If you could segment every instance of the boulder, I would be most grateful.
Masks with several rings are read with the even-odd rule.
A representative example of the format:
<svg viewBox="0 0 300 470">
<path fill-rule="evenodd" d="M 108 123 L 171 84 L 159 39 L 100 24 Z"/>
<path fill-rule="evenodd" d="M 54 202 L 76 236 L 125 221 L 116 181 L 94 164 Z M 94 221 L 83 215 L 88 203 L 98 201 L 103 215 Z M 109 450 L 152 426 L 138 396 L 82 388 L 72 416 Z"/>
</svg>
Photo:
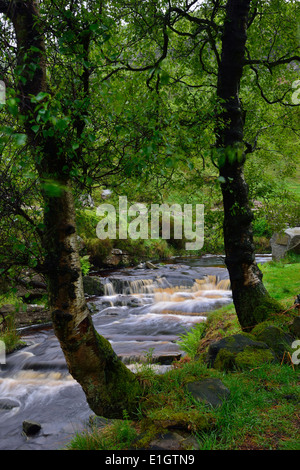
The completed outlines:
<svg viewBox="0 0 300 470">
<path fill-rule="evenodd" d="M 16 400 L 10 398 L 4 397 L 6 398 L 0 398 L 0 410 L 10 410 L 14 408 L 20 407 L 20 402 Z"/>
<path fill-rule="evenodd" d="M 210 345 L 208 350 L 207 361 L 209 365 L 213 367 L 215 361 L 219 352 L 223 349 L 225 349 L 231 353 L 236 354 L 244 350 L 247 346 L 258 349 L 268 349 L 268 347 L 265 343 L 253 340 L 250 335 L 242 334 L 236 334 L 221 339 L 215 342 Z"/>
<path fill-rule="evenodd" d="M 222 405 L 223 401 L 227 399 L 230 395 L 230 391 L 222 382 L 222 381 L 216 378 L 209 378 L 201 381 L 188 383 L 187 388 L 188 392 L 192 395 L 195 400 L 203 402 L 209 404 L 213 407 L 217 407 Z"/>
<path fill-rule="evenodd" d="M 274 325 L 270 325 L 258 324 L 252 331 L 252 333 L 258 341 L 261 341 L 267 344 L 272 351 L 274 351 L 278 360 L 281 360 L 285 352 L 289 350 L 294 340 L 294 338 L 289 334 L 285 332 L 280 328 Z"/>
<path fill-rule="evenodd" d="M 85 294 L 92 296 L 100 296 L 105 295 L 105 286 L 104 288 L 105 281 L 98 277 L 94 276 L 84 276 L 83 279 L 83 286 Z"/>
<path fill-rule="evenodd" d="M 131 260 L 130 255 L 126 252 L 124 252 L 120 249 L 115 248 L 111 250 L 110 254 L 103 260 L 103 265 L 107 266 L 108 267 L 116 267 L 121 266 L 119 267 L 128 266 L 131 264 Z"/>
<path fill-rule="evenodd" d="M 293 252 L 300 255 L 300 227 L 295 227 L 291 228 L 285 230 L 283 234 L 274 233 L 270 241 L 271 246 L 272 250 L 272 259 L 277 261 L 281 259 L 285 256 L 287 252 Z"/>
<path fill-rule="evenodd" d="M 213 343 L 209 346 L 208 352 L 206 360 L 209 366 L 221 370 L 233 370 L 237 368 L 241 369 L 254 367 L 266 362 L 274 362 L 276 359 L 276 355 L 265 342 L 255 340 L 252 336 L 244 334 L 236 334 L 231 336 L 223 338 L 220 340 Z"/>
</svg>

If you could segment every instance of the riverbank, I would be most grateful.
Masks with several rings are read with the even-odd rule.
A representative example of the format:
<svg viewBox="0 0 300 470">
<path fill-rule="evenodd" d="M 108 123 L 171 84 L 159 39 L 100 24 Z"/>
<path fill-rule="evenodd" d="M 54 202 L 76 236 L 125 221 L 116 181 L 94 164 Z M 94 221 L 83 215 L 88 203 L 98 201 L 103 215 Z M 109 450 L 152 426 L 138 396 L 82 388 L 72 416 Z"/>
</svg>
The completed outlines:
<svg viewBox="0 0 300 470">
<path fill-rule="evenodd" d="M 256 357 L 241 368 L 224 368 L 210 367 L 205 360 L 211 344 L 221 340 L 242 334 L 232 304 L 211 313 L 206 323 L 196 327 L 181 339 L 181 345 L 187 352 L 186 356 L 174 363 L 171 370 L 160 376 L 152 371 L 150 363 L 142 366 L 139 373 L 141 381 L 145 384 L 145 396 L 141 398 L 140 407 L 135 420 L 127 419 L 109 422 L 102 420 L 94 421 L 86 432 L 77 434 L 68 446 L 69 449 L 97 450 L 131 450 L 135 449 L 164 450 L 300 450 L 299 433 L 300 424 L 299 415 L 300 394 L 299 389 L 299 367 L 291 362 L 291 356 L 284 353 L 282 359 L 261 361 Z M 271 295 L 280 302 L 284 313 L 272 316 L 269 324 L 288 334 L 297 315 L 294 305 L 295 296 L 299 291 L 299 263 L 268 263 L 262 267 L 265 283 Z M 214 384 L 217 396 L 222 390 L 223 400 L 216 403 L 216 396 L 203 391 L 198 395 L 200 384 Z"/>
</svg>

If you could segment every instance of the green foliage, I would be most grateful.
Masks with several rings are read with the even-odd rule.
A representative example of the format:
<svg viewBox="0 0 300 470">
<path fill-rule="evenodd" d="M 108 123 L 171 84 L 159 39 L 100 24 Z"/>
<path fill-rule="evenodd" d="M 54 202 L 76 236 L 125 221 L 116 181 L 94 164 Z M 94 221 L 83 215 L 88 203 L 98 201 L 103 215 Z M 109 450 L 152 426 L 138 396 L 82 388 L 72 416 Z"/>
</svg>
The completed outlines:
<svg viewBox="0 0 300 470">
<path fill-rule="evenodd" d="M 76 214 L 76 219 L 78 235 L 84 239 L 95 238 L 96 236 L 96 229 L 99 219 L 96 214 L 95 211 L 86 209 L 85 210 L 81 209 L 77 209 Z"/>
<path fill-rule="evenodd" d="M 83 276 L 88 275 L 88 274 L 91 268 L 91 264 L 89 260 L 89 255 L 85 255 L 80 258 L 81 268 Z"/>
<path fill-rule="evenodd" d="M 6 316 L 5 321 L 0 317 L 0 340 L 4 342 L 5 346 L 5 351 L 7 355 L 26 344 L 21 340 L 20 336 L 17 332 L 15 326 L 14 315 Z"/>
<path fill-rule="evenodd" d="M 273 232 L 268 222 L 265 218 L 255 218 L 253 224 L 253 235 L 257 237 L 271 237 Z"/>
<path fill-rule="evenodd" d="M 105 258 L 110 254 L 113 247 L 113 242 L 109 239 L 101 240 L 97 238 L 93 238 L 85 240 L 86 250 L 88 253 L 89 259 L 91 263 L 96 266 L 103 266 Z"/>
<path fill-rule="evenodd" d="M 178 340 L 178 344 L 182 350 L 186 352 L 191 358 L 195 358 L 196 354 L 197 354 L 198 350 L 199 343 L 205 334 L 206 324 L 205 322 L 197 324 L 189 331 L 181 335 L 180 340 Z"/>
</svg>

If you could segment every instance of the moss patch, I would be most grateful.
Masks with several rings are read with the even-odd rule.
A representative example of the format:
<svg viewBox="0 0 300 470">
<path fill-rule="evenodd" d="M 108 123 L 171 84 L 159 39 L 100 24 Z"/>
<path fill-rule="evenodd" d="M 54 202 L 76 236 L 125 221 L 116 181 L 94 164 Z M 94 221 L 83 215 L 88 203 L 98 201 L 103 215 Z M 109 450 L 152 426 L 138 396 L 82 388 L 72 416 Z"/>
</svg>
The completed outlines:
<svg viewBox="0 0 300 470">
<path fill-rule="evenodd" d="M 197 431 L 206 430 L 212 427 L 214 423 L 212 416 L 208 413 L 203 415 L 199 413 L 196 409 L 188 411 L 175 411 L 170 407 L 165 407 L 152 412 L 152 419 L 155 425 L 163 429 L 180 429 L 188 431 Z"/>
<path fill-rule="evenodd" d="M 274 353 L 270 350 L 257 350 L 247 347 L 246 349 L 236 355 L 235 360 L 235 364 L 237 369 L 249 369 L 261 366 L 263 364 L 268 363 L 272 363 L 275 361 L 275 357 Z"/>
<path fill-rule="evenodd" d="M 214 368 L 221 371 L 226 371 L 233 370 L 235 367 L 235 354 L 232 352 L 226 349 L 221 349 L 218 353 L 214 363 Z"/>
<path fill-rule="evenodd" d="M 259 323 L 268 320 L 271 316 L 275 314 L 275 315 L 283 311 L 284 310 L 282 306 L 277 300 L 272 298 L 273 297 L 267 297 L 263 302 L 254 309 L 253 314 L 254 318 L 255 318 L 257 323 Z"/>
<path fill-rule="evenodd" d="M 292 336 L 284 332 L 282 329 L 271 324 L 264 322 L 256 327 L 252 332 L 255 336 L 257 340 L 265 342 L 275 353 L 280 361 L 285 352 L 290 350 L 293 340 Z"/>
</svg>

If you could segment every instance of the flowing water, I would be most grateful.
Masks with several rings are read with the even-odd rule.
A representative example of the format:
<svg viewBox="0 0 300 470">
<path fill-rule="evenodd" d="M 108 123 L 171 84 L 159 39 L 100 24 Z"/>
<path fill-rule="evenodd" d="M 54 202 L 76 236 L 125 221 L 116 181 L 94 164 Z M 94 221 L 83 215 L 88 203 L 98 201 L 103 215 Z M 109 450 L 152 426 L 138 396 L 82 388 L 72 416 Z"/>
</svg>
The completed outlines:
<svg viewBox="0 0 300 470">
<path fill-rule="evenodd" d="M 173 360 L 180 358 L 183 353 L 177 343 L 180 336 L 193 327 L 197 323 L 205 321 L 210 312 L 232 301 L 228 273 L 221 258 L 205 257 L 201 259 L 176 259 L 156 269 L 125 269 L 111 273 L 103 279 L 105 296 L 88 298 L 88 304 L 93 316 L 93 320 L 96 330 L 111 342 L 113 348 L 122 361 L 133 370 L 151 355 L 152 360 L 157 363 L 157 372 L 163 372 L 168 368 Z M 75 433 L 83 429 L 92 413 L 87 404 L 81 388 L 68 372 L 61 348 L 51 328 L 42 327 L 38 330 L 21 330 L 22 339 L 26 342 L 26 347 L 8 356 L 5 365 L 0 366 L 0 449 L 48 450 L 63 448 Z M 25 436 L 22 431 L 23 420 L 31 420 L 39 422 L 43 427 L 37 435 L 30 437 Z"/>
</svg>

